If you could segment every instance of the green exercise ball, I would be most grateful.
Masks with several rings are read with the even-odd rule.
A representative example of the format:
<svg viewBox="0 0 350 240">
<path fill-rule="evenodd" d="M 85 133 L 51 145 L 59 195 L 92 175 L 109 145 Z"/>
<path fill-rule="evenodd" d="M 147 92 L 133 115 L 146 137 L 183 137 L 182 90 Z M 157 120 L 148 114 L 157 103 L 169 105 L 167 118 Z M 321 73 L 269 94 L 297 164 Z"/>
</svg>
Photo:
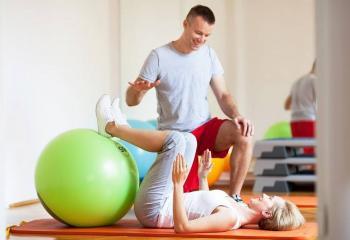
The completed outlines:
<svg viewBox="0 0 350 240">
<path fill-rule="evenodd" d="M 290 123 L 287 121 L 282 121 L 278 122 L 269 127 L 264 136 L 264 139 L 279 139 L 288 138 L 292 138 Z"/>
<path fill-rule="evenodd" d="M 100 135 L 93 130 L 83 129 L 76 129 L 64 133 L 58 136 L 49 143 L 40 155 L 36 168 L 35 175 L 35 185 L 38 196 L 42 204 L 51 216 L 64 223 L 71 226 L 82 227 L 93 227 L 113 224 L 120 219 L 126 214 L 133 204 L 139 184 L 139 179 L 137 167 L 130 153 L 121 145 L 107 138 Z"/>
</svg>

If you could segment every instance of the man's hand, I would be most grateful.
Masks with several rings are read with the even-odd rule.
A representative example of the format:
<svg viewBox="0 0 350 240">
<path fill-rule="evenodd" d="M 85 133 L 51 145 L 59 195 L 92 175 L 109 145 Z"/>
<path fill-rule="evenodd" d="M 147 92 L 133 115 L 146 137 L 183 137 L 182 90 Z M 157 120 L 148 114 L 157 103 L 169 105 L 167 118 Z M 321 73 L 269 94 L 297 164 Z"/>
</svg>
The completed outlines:
<svg viewBox="0 0 350 240">
<path fill-rule="evenodd" d="M 254 126 L 251 122 L 250 120 L 246 119 L 247 118 L 240 116 L 236 116 L 238 117 L 234 117 L 233 120 L 232 120 L 239 130 L 240 128 L 241 130 L 242 136 L 248 137 L 249 136 L 253 136 L 254 134 Z"/>
<path fill-rule="evenodd" d="M 211 155 L 211 153 L 207 148 L 199 158 L 198 161 L 198 177 L 201 179 L 206 179 L 209 173 L 211 172 L 213 165 Z"/>
<path fill-rule="evenodd" d="M 160 80 L 157 80 L 154 82 L 153 83 L 145 80 L 139 79 L 138 79 L 133 82 L 134 83 L 130 82 L 129 81 L 129 85 L 132 86 L 133 89 L 140 92 L 143 91 L 147 91 L 152 88 L 155 87 L 156 87 L 160 84 Z"/>
<path fill-rule="evenodd" d="M 176 157 L 176 158 L 173 163 L 172 176 L 172 180 L 175 187 L 175 185 L 179 186 L 183 186 L 187 177 L 189 170 L 187 166 L 186 162 L 182 154 L 178 154 Z"/>
</svg>

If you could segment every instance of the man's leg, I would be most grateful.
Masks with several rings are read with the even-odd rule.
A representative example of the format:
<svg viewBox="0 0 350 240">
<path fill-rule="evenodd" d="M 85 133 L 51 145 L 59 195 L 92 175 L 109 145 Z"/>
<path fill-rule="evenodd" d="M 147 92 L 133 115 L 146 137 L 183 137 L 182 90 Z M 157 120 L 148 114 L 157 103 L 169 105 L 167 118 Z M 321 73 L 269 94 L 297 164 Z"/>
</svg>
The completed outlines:
<svg viewBox="0 0 350 240">
<path fill-rule="evenodd" d="M 236 194 L 240 195 L 241 190 L 246 176 L 249 168 L 252 156 L 252 139 L 249 135 L 249 137 L 242 136 L 241 132 L 232 121 L 225 121 L 220 127 L 215 141 L 214 150 L 219 152 L 229 148 L 230 146 L 234 145 L 230 158 L 230 183 L 229 194 L 231 195 Z"/>
<path fill-rule="evenodd" d="M 315 121 L 311 120 L 302 120 L 298 121 L 293 121 L 290 123 L 291 129 L 292 134 L 293 138 L 315 138 L 315 131 L 316 127 L 315 125 Z M 305 147 L 306 148 L 303 148 L 305 156 L 306 155 L 315 155 L 315 152 L 314 147 Z"/>
<path fill-rule="evenodd" d="M 195 191 L 199 189 L 198 172 L 198 156 L 202 155 L 204 151 L 208 149 L 212 152 L 212 156 L 217 158 L 218 157 L 222 158 L 226 156 L 229 149 L 229 147 L 223 151 L 217 152 L 214 147 L 216 138 L 221 125 L 226 121 L 218 118 L 213 118 L 207 122 L 192 131 L 192 134 L 196 137 L 197 141 L 197 147 L 195 156 L 194 161 L 190 170 L 189 175 L 184 185 L 184 191 L 187 192 Z"/>
</svg>

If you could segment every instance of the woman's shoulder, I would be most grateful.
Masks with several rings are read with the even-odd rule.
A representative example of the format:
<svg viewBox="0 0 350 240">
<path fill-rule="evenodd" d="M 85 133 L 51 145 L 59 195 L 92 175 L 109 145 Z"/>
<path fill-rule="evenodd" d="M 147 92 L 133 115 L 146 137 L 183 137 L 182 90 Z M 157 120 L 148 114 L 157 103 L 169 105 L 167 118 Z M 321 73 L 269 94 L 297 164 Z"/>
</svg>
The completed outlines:
<svg viewBox="0 0 350 240">
<path fill-rule="evenodd" d="M 225 196 L 229 196 L 225 191 L 217 189 L 212 190 L 208 191 L 211 192 L 213 194 L 215 194 Z"/>
</svg>

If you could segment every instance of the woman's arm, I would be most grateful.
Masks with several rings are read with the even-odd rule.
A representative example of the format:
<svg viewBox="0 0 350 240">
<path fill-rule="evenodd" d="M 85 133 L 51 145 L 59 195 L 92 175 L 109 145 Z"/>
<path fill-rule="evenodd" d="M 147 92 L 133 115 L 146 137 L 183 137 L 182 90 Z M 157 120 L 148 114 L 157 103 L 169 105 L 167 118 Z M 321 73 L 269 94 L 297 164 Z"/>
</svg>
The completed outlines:
<svg viewBox="0 0 350 240">
<path fill-rule="evenodd" d="M 176 232 L 190 233 L 191 232 L 217 232 L 230 230 L 235 223 L 236 219 L 232 214 L 226 207 L 218 207 L 215 212 L 209 216 L 192 220 L 188 220 L 183 202 L 183 185 L 186 179 L 187 174 L 188 170 L 184 159 L 182 155 L 178 155 L 175 160 L 173 164 L 172 178 L 174 183 L 173 204 L 174 228 Z"/>
<path fill-rule="evenodd" d="M 175 161 L 173 163 L 172 175 L 172 179 L 174 187 L 173 194 L 173 207 L 174 227 L 176 232 L 179 232 L 183 230 L 187 225 L 188 224 L 188 220 L 183 203 L 183 186 L 187 176 L 188 171 L 185 160 L 181 154 L 177 154 Z"/>
<path fill-rule="evenodd" d="M 235 224 L 237 220 L 235 216 L 233 216 L 231 212 L 230 210 L 229 212 L 227 207 L 218 207 L 217 212 L 205 217 L 199 218 L 192 220 L 188 221 L 188 223 L 181 228 L 175 228 L 176 233 L 177 232 L 187 233 L 204 232 L 222 232 L 232 230 L 232 228 Z"/>
<path fill-rule="evenodd" d="M 174 224 L 174 228 L 176 232 L 182 232 L 186 229 L 188 224 L 188 220 L 183 203 L 183 186 L 178 185 L 174 185 L 173 200 L 173 208 Z"/>
<path fill-rule="evenodd" d="M 199 190 L 204 190 L 208 191 L 209 189 L 209 187 L 207 177 L 203 178 L 199 178 Z"/>
<path fill-rule="evenodd" d="M 203 152 L 203 154 L 198 159 L 198 170 L 199 186 L 199 190 L 209 190 L 208 182 L 207 178 L 209 173 L 211 172 L 213 165 L 212 161 L 211 160 L 211 153 L 208 149 Z"/>
</svg>

